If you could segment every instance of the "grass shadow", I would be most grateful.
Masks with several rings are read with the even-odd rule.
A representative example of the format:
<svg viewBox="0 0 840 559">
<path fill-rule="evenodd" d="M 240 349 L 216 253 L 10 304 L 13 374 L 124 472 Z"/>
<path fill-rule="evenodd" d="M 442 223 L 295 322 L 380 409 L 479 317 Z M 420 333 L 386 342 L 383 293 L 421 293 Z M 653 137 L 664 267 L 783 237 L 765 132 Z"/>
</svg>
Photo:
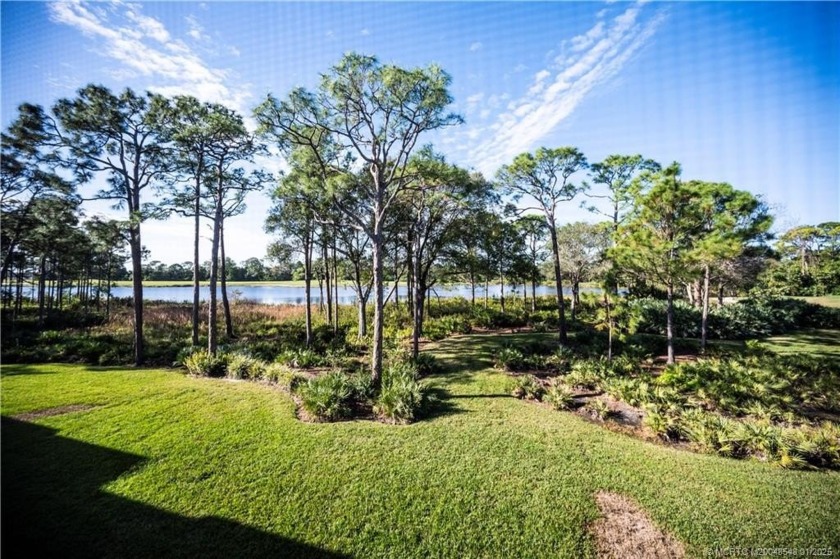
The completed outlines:
<svg viewBox="0 0 840 559">
<path fill-rule="evenodd" d="M 2 553 L 3 557 L 229 557 L 347 557 L 342 555 L 279 536 L 229 520 L 215 517 L 190 518 L 104 492 L 102 486 L 145 463 L 144 457 L 114 450 L 59 436 L 55 430 L 34 424 L 3 417 L 1 421 L 3 463 L 2 492 Z"/>
</svg>

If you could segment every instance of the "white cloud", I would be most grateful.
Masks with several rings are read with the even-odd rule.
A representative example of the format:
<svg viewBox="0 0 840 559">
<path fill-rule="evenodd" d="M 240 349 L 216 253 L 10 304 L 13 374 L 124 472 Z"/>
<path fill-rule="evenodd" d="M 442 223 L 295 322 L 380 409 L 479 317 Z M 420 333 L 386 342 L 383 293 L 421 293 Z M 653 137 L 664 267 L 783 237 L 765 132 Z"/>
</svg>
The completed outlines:
<svg viewBox="0 0 840 559">
<path fill-rule="evenodd" d="M 204 28 L 199 23 L 197 19 L 193 15 L 189 15 L 185 18 L 189 28 L 188 35 L 197 41 L 208 40 L 209 36 L 204 33 Z"/>
<path fill-rule="evenodd" d="M 518 73 L 522 72 L 527 69 L 527 65 L 521 63 L 516 66 L 515 66 L 513 71 L 516 73 Z"/>
<path fill-rule="evenodd" d="M 644 22 L 639 23 L 640 5 L 634 4 L 609 22 L 599 21 L 587 32 L 571 39 L 573 55 L 556 57 L 552 66 L 535 74 L 531 86 L 523 96 L 508 103 L 506 112 L 500 113 L 491 127 L 495 132 L 471 151 L 471 158 L 476 168 L 489 175 L 518 154 L 532 149 L 560 123 L 568 117 L 592 91 L 616 75 L 633 55 L 645 44 L 665 18 L 665 12 L 661 10 L 655 13 Z"/>
<path fill-rule="evenodd" d="M 360 34 L 363 36 L 369 36 L 371 33 L 369 29 L 365 28 L 361 30 Z"/>
<path fill-rule="evenodd" d="M 473 42 L 469 47 L 469 51 L 474 52 L 480 50 L 483 46 L 484 45 L 480 42 Z"/>
<path fill-rule="evenodd" d="M 143 76 L 147 81 L 146 88 L 166 95 L 191 94 L 203 100 L 223 103 L 243 113 L 247 112 L 246 102 L 250 95 L 247 84 L 234 86 L 228 85 L 231 78 L 229 70 L 211 67 L 181 39 L 174 39 L 162 23 L 157 19 L 143 15 L 139 5 L 115 2 L 105 5 L 92 5 L 75 0 L 47 4 L 53 21 L 71 26 L 91 38 L 98 40 L 97 51 L 117 63 L 117 67 L 110 69 L 110 73 L 124 80 L 133 77 Z M 194 37 L 192 31 L 197 30 L 201 36 L 200 26 L 193 20 L 197 27 L 191 26 L 189 34 Z"/>
</svg>

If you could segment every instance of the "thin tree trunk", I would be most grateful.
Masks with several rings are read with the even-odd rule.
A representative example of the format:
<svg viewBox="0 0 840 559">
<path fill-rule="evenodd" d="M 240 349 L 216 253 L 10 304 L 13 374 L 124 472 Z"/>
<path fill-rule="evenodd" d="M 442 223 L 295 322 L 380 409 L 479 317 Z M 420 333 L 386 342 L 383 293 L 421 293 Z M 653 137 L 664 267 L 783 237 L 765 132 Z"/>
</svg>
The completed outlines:
<svg viewBox="0 0 840 559">
<path fill-rule="evenodd" d="M 333 278 L 334 300 L 334 318 L 333 329 L 334 333 L 337 333 L 339 328 L 339 279 L 337 263 L 336 246 L 336 241 L 333 237 L 332 248 Z"/>
<path fill-rule="evenodd" d="M 142 248 L 139 223 L 130 226 L 129 230 L 130 236 L 130 249 L 132 260 L 133 303 L 134 309 L 134 340 L 135 366 L 143 366 L 144 358 L 143 313 L 143 288 L 142 265 Z"/>
<path fill-rule="evenodd" d="M 329 259 L 329 255 L 325 239 L 322 243 L 322 257 L 324 265 L 324 270 L 326 293 L 327 316 L 328 324 L 332 325 L 333 323 L 332 288 L 331 282 L 332 280 Z"/>
<path fill-rule="evenodd" d="M 532 291 L 531 304 L 531 310 L 532 312 L 536 312 L 536 285 L 537 283 L 536 278 L 532 278 L 531 287 Z"/>
<path fill-rule="evenodd" d="M 312 316 L 311 293 L 312 265 L 312 240 L 310 236 L 309 229 L 307 229 L 307 233 L 305 233 L 303 246 L 304 250 L 304 271 L 305 293 L 305 325 L 306 347 L 310 347 L 312 343 Z"/>
<path fill-rule="evenodd" d="M 107 279 L 106 306 L 106 320 L 110 320 L 111 291 L 112 265 L 112 254 L 109 250 L 108 262 L 107 267 Z"/>
<path fill-rule="evenodd" d="M 501 311 L 504 315 L 505 311 L 505 307 L 504 286 L 505 286 L 504 281 L 504 274 L 500 272 L 500 301 Z"/>
<path fill-rule="evenodd" d="M 196 190 L 193 210 L 195 215 L 194 220 L 193 281 L 192 328 L 192 346 L 198 346 L 199 342 L 200 304 L 200 254 L 199 250 L 200 234 L 200 178 L 196 177 Z"/>
<path fill-rule="evenodd" d="M 384 325 L 383 316 L 384 304 L 383 281 L 383 246 L 379 206 L 377 202 L 375 210 L 376 220 L 371 238 L 373 251 L 373 272 L 374 306 L 373 331 L 372 364 L 371 377 L 373 386 L 377 389 L 381 386 L 383 358 L 383 341 Z"/>
<path fill-rule="evenodd" d="M 419 340 L 422 334 L 423 326 L 423 305 L 425 293 L 425 286 L 421 275 L 420 264 L 421 255 L 419 254 L 418 247 L 412 247 L 412 255 L 411 266 L 414 288 L 413 296 L 414 300 L 412 317 L 413 321 L 412 328 L 412 358 L 417 359 L 419 352 Z"/>
<path fill-rule="evenodd" d="M 208 353 L 213 356 L 217 355 L 218 343 L 217 322 L 218 318 L 217 313 L 217 283 L 219 271 L 219 255 L 221 210 L 217 207 L 213 222 L 213 231 L 211 247 L 211 265 L 209 283 L 208 337 Z"/>
<path fill-rule="evenodd" d="M 230 305 L 227 293 L 226 266 L 226 259 L 224 237 L 224 223 L 222 219 L 219 227 L 220 231 L 219 233 L 220 261 L 220 273 L 221 293 L 223 305 L 226 334 L 227 339 L 234 338 Z"/>
<path fill-rule="evenodd" d="M 559 322 L 559 338 L 561 343 L 567 343 L 567 332 L 565 316 L 565 305 L 563 293 L 558 240 L 556 226 L 552 223 L 548 223 L 551 240 L 553 254 L 555 273 L 555 282 L 557 294 L 557 299 Z"/>
<path fill-rule="evenodd" d="M 484 299 L 484 308 L 487 309 L 489 304 L 489 278 L 485 278 Z"/>
<path fill-rule="evenodd" d="M 46 254 L 41 256 L 39 269 L 38 292 L 38 304 L 39 308 L 38 315 L 38 326 L 43 328 L 44 322 L 45 297 L 46 295 L 45 291 L 46 283 Z"/>
<path fill-rule="evenodd" d="M 667 309 L 666 316 L 667 314 L 666 326 L 667 348 L 667 363 L 672 364 L 675 362 L 674 349 L 673 320 L 674 320 L 673 303 L 673 285 L 669 284 L 667 287 Z"/>
<path fill-rule="evenodd" d="M 606 316 L 608 327 L 608 361 L 612 361 L 613 335 L 613 322 L 611 314 L 611 304 L 608 293 L 608 289 L 604 289 L 604 299 Z"/>
<path fill-rule="evenodd" d="M 707 263 L 704 268 L 704 275 L 702 295 L 703 306 L 702 307 L 701 334 L 701 352 L 705 353 L 707 338 L 707 328 L 709 309 L 709 302 L 710 272 L 710 268 Z"/>
<path fill-rule="evenodd" d="M 718 288 L 718 305 L 723 307 L 724 303 L 724 287 L 723 283 L 719 283 Z"/>
<path fill-rule="evenodd" d="M 474 271 L 471 267 L 470 272 L 471 297 L 471 306 L 475 308 L 475 290 L 476 284 Z"/>
</svg>

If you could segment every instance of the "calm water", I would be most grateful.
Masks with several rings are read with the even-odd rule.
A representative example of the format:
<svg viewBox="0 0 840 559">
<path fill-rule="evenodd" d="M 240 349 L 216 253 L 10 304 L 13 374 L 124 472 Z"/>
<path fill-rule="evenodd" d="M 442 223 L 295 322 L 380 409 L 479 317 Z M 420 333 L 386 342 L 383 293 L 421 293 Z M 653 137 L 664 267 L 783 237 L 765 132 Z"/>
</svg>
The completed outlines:
<svg viewBox="0 0 840 559">
<path fill-rule="evenodd" d="M 228 290 L 229 297 L 249 299 L 266 304 L 304 304 L 304 287 L 274 286 L 230 286 Z M 183 287 L 144 287 L 144 300 L 180 302 L 192 302 L 192 286 Z M 454 284 L 456 285 L 439 286 L 432 289 L 432 297 L 448 298 L 453 297 L 463 297 L 469 299 L 471 290 L 469 284 Z M 338 294 L 339 304 L 353 304 L 356 300 L 356 296 L 351 287 L 339 287 Z M 126 298 L 132 296 L 131 287 L 116 287 L 111 290 L 114 297 Z M 522 296 L 522 285 L 513 289 L 505 285 L 505 297 Z M 555 287 L 537 286 L 537 295 L 547 295 L 556 293 Z M 501 291 L 500 285 L 490 285 L 488 295 L 492 298 L 498 298 Z M 315 284 L 312 290 L 312 304 L 320 303 L 320 292 Z M 484 298 L 484 286 L 476 286 L 476 299 Z M 209 288 L 203 287 L 201 293 L 202 300 L 209 300 Z M 399 288 L 399 299 L 405 299 L 407 291 L 404 285 Z M 385 292 L 386 298 L 391 288 L 386 286 Z M 581 289 L 581 292 L 600 290 L 594 289 Z M 564 288 L 564 293 L 568 295 L 570 291 Z M 528 291 L 529 298 L 531 292 L 529 286 Z"/>
</svg>

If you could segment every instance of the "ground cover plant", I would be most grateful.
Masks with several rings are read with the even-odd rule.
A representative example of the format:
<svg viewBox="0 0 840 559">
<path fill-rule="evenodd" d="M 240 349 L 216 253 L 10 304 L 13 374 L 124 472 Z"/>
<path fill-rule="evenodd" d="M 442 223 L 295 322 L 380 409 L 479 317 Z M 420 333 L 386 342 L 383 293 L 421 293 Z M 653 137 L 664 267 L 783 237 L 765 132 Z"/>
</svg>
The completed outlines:
<svg viewBox="0 0 840 559">
<path fill-rule="evenodd" d="M 594 556 L 596 543 L 589 529 L 600 515 L 595 495 L 604 490 L 628 497 L 694 557 L 716 547 L 838 547 L 840 476 L 835 472 L 790 472 L 759 461 L 739 461 L 674 449 L 614 433 L 574 415 L 523 403 L 509 395 L 509 375 L 493 368 L 493 354 L 521 338 L 539 341 L 541 334 L 471 335 L 443 339 L 433 350 L 444 372 L 426 380 L 445 392 L 446 411 L 404 428 L 370 422 L 304 423 L 295 418 L 296 403 L 285 393 L 267 384 L 188 377 L 175 371 L 89 368 L 77 365 L 5 365 L 2 370 L 2 439 L 4 462 L 3 533 L 37 551 L 110 556 L 162 555 L 311 556 Z M 777 506 L 795 499 L 797 507 Z"/>
<path fill-rule="evenodd" d="M 840 468 L 840 377 L 837 373 L 840 354 L 822 353 L 822 345 L 808 345 L 809 339 L 827 342 L 836 339 L 839 331 L 825 330 L 818 333 L 799 333 L 798 353 L 777 353 L 772 349 L 790 342 L 788 338 L 778 338 L 767 343 L 749 342 L 743 346 L 723 345 L 707 356 L 692 356 L 673 365 L 657 365 L 652 358 L 642 361 L 631 355 L 618 356 L 612 360 L 575 357 L 569 349 L 569 369 L 541 380 L 531 375 L 515 376 L 512 394 L 519 398 L 544 401 L 556 409 L 578 409 L 599 420 L 620 419 L 619 407 L 626 406 L 638 436 L 653 435 L 671 444 L 685 444 L 698 451 L 736 458 L 753 457 L 788 468 Z M 532 370 L 534 360 L 527 350 L 546 352 L 538 340 L 525 340 L 517 353 L 507 347 L 494 355 L 496 367 L 515 372 Z"/>
</svg>

